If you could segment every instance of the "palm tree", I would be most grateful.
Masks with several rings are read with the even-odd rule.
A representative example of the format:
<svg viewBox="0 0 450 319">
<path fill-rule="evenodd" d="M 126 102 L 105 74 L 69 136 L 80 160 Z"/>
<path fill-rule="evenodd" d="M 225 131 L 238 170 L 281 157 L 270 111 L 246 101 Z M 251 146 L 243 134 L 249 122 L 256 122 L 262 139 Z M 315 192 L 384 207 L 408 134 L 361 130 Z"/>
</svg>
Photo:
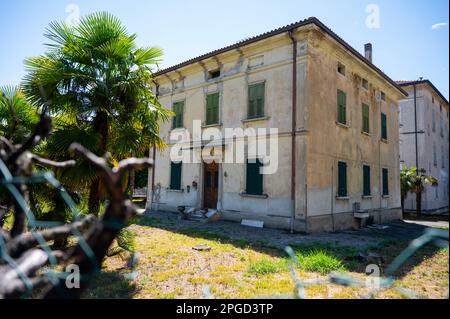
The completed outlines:
<svg viewBox="0 0 450 319">
<path fill-rule="evenodd" d="M 114 163 L 126 157 L 144 155 L 151 144 L 161 147 L 165 144 L 159 137 L 159 120 L 168 121 L 172 113 L 160 105 L 150 86 L 153 80 L 153 69 L 161 59 L 162 51 L 157 48 L 138 48 L 135 42 L 136 34 L 129 34 L 119 19 L 108 13 L 102 12 L 86 15 L 75 25 L 56 22 L 51 23 L 44 36 L 51 41 L 44 55 L 25 60 L 27 72 L 23 85 L 24 91 L 30 100 L 40 105 L 47 105 L 56 122 L 54 132 L 43 149 L 47 156 L 55 158 L 68 156 L 67 149 L 72 142 L 77 141 L 98 155 L 111 154 L 110 161 Z M 100 180 L 93 169 L 86 163 L 79 163 L 76 167 L 61 172 L 59 177 L 66 183 L 78 187 L 86 187 L 89 193 L 89 211 L 98 214 L 101 188 Z"/>
<path fill-rule="evenodd" d="M 36 108 L 31 105 L 25 98 L 24 94 L 20 91 L 18 87 L 12 86 L 7 86 L 3 87 L 0 87 L 0 135 L 8 139 L 14 143 L 20 143 L 24 140 L 26 136 L 30 134 L 35 126 L 39 122 L 39 117 L 36 111 Z"/>
<path fill-rule="evenodd" d="M 425 185 L 428 184 L 434 186 L 438 186 L 438 180 L 432 176 L 422 175 L 424 174 L 418 174 L 416 166 L 409 168 L 405 167 L 400 171 L 401 195 L 401 202 L 402 212 L 404 212 L 404 202 L 409 192 L 410 193 L 416 193 L 416 213 L 419 215 L 421 212 L 422 194 L 425 190 Z"/>
</svg>

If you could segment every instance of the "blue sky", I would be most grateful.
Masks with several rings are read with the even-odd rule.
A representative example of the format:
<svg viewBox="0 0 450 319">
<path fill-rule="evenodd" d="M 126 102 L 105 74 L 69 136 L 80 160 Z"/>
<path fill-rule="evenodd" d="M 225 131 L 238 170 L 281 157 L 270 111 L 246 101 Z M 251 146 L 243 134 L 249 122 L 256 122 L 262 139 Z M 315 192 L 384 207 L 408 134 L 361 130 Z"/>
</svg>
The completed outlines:
<svg viewBox="0 0 450 319">
<path fill-rule="evenodd" d="M 149 0 L 81 0 L 65 1 L 43 0 L 37 1 L 9 0 L 0 2 L 0 30 L 1 34 L 0 61 L 0 86 L 19 83 L 24 74 L 23 63 L 24 58 L 41 54 L 45 51 L 43 33 L 49 22 L 71 18 L 70 4 L 75 4 L 82 15 L 96 11 L 108 11 L 119 17 L 131 32 L 138 35 L 138 45 L 161 47 L 165 52 L 163 68 L 232 43 L 311 16 L 317 17 L 357 50 L 362 52 L 364 43 L 371 42 L 374 48 L 374 63 L 395 80 L 408 80 L 422 77 L 430 79 L 448 99 L 449 95 L 449 4 L 447 0 L 368 0 L 232 0 L 167 0 L 163 1 Z M 376 12 L 369 6 L 370 12 L 365 12 L 370 4 L 376 5 L 379 10 L 379 24 L 372 20 L 377 28 L 369 27 L 366 23 L 367 18 L 373 17 Z"/>
</svg>

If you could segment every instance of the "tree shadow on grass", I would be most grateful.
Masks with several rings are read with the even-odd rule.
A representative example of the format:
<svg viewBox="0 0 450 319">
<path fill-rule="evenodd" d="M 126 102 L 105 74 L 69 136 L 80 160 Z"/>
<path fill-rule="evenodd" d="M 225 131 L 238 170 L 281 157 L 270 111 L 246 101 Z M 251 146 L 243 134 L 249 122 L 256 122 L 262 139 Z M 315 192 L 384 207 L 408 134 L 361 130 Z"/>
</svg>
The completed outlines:
<svg viewBox="0 0 450 319">
<path fill-rule="evenodd" d="M 129 299 L 133 297 L 139 290 L 139 289 L 133 280 L 129 280 L 124 278 L 123 274 L 116 272 L 107 272 L 103 271 L 96 275 L 91 282 L 89 288 L 83 293 L 82 298 L 85 299 Z"/>
<path fill-rule="evenodd" d="M 383 233 L 380 231 L 379 236 L 383 235 L 385 239 L 379 245 L 360 249 L 341 245 L 325 244 L 321 242 L 313 242 L 306 244 L 295 244 L 291 245 L 297 256 L 305 262 L 310 262 L 307 258 L 316 259 L 318 264 L 317 269 L 327 269 L 329 263 L 339 261 L 342 266 L 341 270 L 366 274 L 366 266 L 371 263 L 361 258 L 359 254 L 378 253 L 385 262 L 380 264 L 382 272 L 386 269 L 395 258 L 406 248 L 412 240 L 421 235 L 427 228 L 420 225 L 412 225 L 404 223 L 394 226 Z M 215 241 L 225 244 L 230 244 L 238 248 L 244 249 L 248 248 L 274 257 L 288 258 L 286 253 L 282 249 L 271 244 L 269 240 L 261 241 L 250 240 L 245 238 L 233 238 L 229 236 L 219 227 L 213 229 L 207 225 L 195 222 L 185 223 L 182 227 L 173 216 L 167 219 L 144 215 L 134 220 L 134 224 L 158 228 L 192 237 Z M 400 279 L 405 276 L 418 265 L 426 259 L 432 258 L 442 250 L 433 244 L 429 244 L 419 250 L 404 264 L 394 274 L 395 278 Z M 376 230 L 373 235 L 377 235 Z M 313 266 L 312 271 L 316 271 Z"/>
</svg>

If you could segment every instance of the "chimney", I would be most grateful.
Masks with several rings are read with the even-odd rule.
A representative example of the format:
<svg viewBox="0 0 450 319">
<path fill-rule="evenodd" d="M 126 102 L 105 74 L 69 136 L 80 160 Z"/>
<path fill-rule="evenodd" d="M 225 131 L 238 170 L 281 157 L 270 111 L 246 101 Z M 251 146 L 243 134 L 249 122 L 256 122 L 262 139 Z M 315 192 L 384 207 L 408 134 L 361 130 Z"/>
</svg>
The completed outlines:
<svg viewBox="0 0 450 319">
<path fill-rule="evenodd" d="M 365 44 L 364 48 L 365 52 L 365 58 L 372 63 L 372 44 L 370 43 L 366 43 L 368 44 Z"/>
</svg>

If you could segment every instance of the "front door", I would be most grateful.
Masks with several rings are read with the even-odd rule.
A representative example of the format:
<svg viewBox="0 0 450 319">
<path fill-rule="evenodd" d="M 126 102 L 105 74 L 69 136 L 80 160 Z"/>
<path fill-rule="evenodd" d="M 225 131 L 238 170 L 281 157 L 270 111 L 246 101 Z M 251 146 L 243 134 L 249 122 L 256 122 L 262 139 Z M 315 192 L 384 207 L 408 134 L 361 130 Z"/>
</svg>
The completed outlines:
<svg viewBox="0 0 450 319">
<path fill-rule="evenodd" d="M 214 162 L 210 164 L 204 163 L 204 180 L 203 205 L 205 209 L 211 208 L 212 209 L 216 209 L 217 207 L 219 176 L 218 164 Z"/>
</svg>

